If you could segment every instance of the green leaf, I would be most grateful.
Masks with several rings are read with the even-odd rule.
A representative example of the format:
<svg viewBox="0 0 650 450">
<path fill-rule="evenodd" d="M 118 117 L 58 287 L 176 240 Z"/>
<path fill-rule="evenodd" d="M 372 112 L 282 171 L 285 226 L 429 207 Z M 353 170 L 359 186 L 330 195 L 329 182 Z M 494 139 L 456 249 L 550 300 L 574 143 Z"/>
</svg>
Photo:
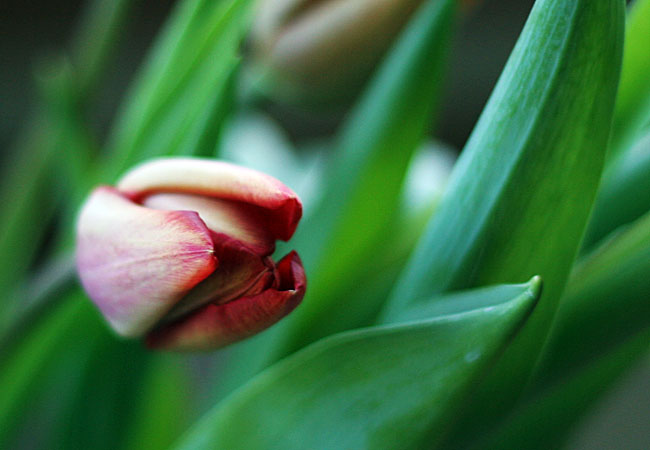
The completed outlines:
<svg viewBox="0 0 650 450">
<path fill-rule="evenodd" d="M 650 71 L 650 52 L 648 46 L 650 35 L 650 0 L 635 0 L 628 15 L 625 42 L 624 58 L 613 129 L 610 156 L 614 158 L 629 149 L 641 135 L 648 131 L 650 124 L 650 79 L 648 75 Z"/>
<path fill-rule="evenodd" d="M 133 413 L 128 427 L 126 441 L 122 448 L 135 450 L 150 449 L 165 449 L 178 439 L 196 418 L 197 414 L 190 401 L 192 392 L 196 391 L 195 378 L 188 375 L 182 366 L 175 361 L 173 357 L 156 355 L 149 366 L 147 373 L 142 381 L 138 395 L 132 399 L 135 403 Z"/>
<path fill-rule="evenodd" d="M 488 440 L 478 443 L 472 448 L 481 449 L 516 450 L 524 448 L 532 450 L 539 449 L 562 448 L 577 422 L 583 417 L 602 395 L 606 393 L 622 374 L 643 356 L 647 355 L 650 339 L 650 328 L 631 337 L 619 345 L 600 356 L 581 369 L 548 386 L 544 390 L 526 398 L 510 415 L 508 421 L 494 430 Z"/>
<path fill-rule="evenodd" d="M 637 0 L 633 4 L 628 16 L 621 82 L 619 88 L 607 169 L 604 174 L 601 187 L 583 246 L 587 250 L 619 226 L 633 221 L 650 209 L 650 109 L 650 80 L 647 75 L 650 71 L 650 53 L 648 49 L 650 34 L 650 0 Z"/>
<path fill-rule="evenodd" d="M 600 179 L 610 131 L 622 53 L 624 2 L 620 0 L 539 0 L 535 5 L 506 67 L 452 175 L 448 190 L 395 290 L 386 316 L 414 301 L 437 293 L 480 285 L 519 282 L 539 272 L 545 283 L 545 294 L 525 328 L 466 407 L 467 415 L 456 428 L 455 439 L 462 441 L 479 429 L 487 430 L 495 419 L 513 403 L 523 388 L 539 354 L 580 243 Z"/>
<path fill-rule="evenodd" d="M 48 385 L 49 380 L 47 375 L 56 369 L 70 354 L 77 355 L 76 362 L 83 364 L 84 356 L 103 330 L 99 325 L 96 313 L 78 289 L 66 295 L 66 300 L 61 302 L 61 307 L 51 313 L 50 317 L 20 341 L 20 345 L 13 349 L 3 348 L 1 353 L 0 378 L 3 394 L 0 398 L 0 448 L 11 448 L 8 442 L 28 411 L 34 404 L 35 399 Z M 68 370 L 68 375 L 73 378 L 73 370 Z M 83 366 L 76 366 L 79 370 Z"/>
<path fill-rule="evenodd" d="M 211 114 L 222 102 L 227 103 L 228 89 L 224 89 L 224 85 L 228 85 L 239 64 L 238 49 L 244 32 L 250 1 L 246 0 L 211 1 L 207 0 L 187 0 L 179 4 L 154 48 L 149 60 L 136 81 L 115 127 L 109 145 L 109 161 L 106 178 L 113 178 L 135 163 L 150 157 L 188 152 L 184 145 L 196 132 L 196 128 L 208 117 L 218 118 L 219 114 Z M 217 129 L 219 124 L 212 124 Z"/>
<path fill-rule="evenodd" d="M 140 0 L 94 0 L 87 2 L 88 5 L 81 19 L 79 28 L 76 32 L 72 47 L 72 57 L 77 77 L 77 91 L 81 97 L 88 97 L 92 91 L 99 86 L 103 75 L 111 61 L 116 49 L 122 42 L 136 3 L 140 3 Z"/>
<path fill-rule="evenodd" d="M 217 156 L 219 149 L 218 145 L 224 124 L 234 109 L 238 76 L 240 71 L 239 61 L 236 66 L 230 69 L 226 79 L 221 82 L 218 90 L 212 97 L 197 119 L 193 124 L 183 140 L 173 154 L 201 157 L 212 157 Z"/>
<path fill-rule="evenodd" d="M 323 200 L 313 209 L 315 213 L 300 226 L 290 245 L 298 249 L 309 275 L 309 287 L 307 297 L 300 307 L 257 342 L 253 340 L 248 351 L 256 355 L 257 363 L 247 362 L 247 374 L 238 372 L 231 377 L 241 383 L 262 367 L 328 334 L 345 329 L 340 325 L 359 326 L 359 322 L 354 323 L 355 303 L 364 299 L 348 295 L 355 287 L 359 273 L 366 260 L 374 258 L 377 248 L 383 245 L 399 203 L 402 184 L 411 157 L 422 140 L 437 104 L 455 10 L 455 2 L 451 0 L 429 0 L 423 4 L 381 67 L 341 132 L 336 152 L 332 157 L 333 165 L 325 176 L 328 181 Z"/>
<path fill-rule="evenodd" d="M 46 74 L 50 79 L 46 98 L 42 98 L 35 118 L 28 123 L 25 132 L 20 136 L 11 152 L 16 158 L 5 168 L 0 189 L 0 201 L 4 207 L 0 219 L 0 255 L 12 255 L 0 261 L 0 294 L 5 298 L 17 283 L 22 280 L 33 259 L 59 204 L 62 189 L 58 184 L 67 179 L 70 170 L 75 168 L 79 161 L 84 161 L 93 148 L 88 145 L 88 134 L 81 117 L 91 102 L 114 52 L 126 27 L 133 0 L 96 0 L 90 3 L 72 44 L 75 65 L 70 74 L 68 66 L 62 65 L 63 57 L 58 57 L 58 63 Z M 71 164 L 60 163 L 64 159 Z"/>
<path fill-rule="evenodd" d="M 81 371 L 82 375 L 75 386 L 74 396 L 67 409 L 57 417 L 59 434 L 47 448 L 87 448 L 112 450 L 121 446 L 125 440 L 129 425 L 134 417 L 134 409 L 137 404 L 136 400 L 144 389 L 143 384 L 149 363 L 149 356 L 140 342 L 127 342 L 117 339 L 103 323 L 94 324 L 100 334 L 99 338 L 89 344 L 91 348 L 90 357 L 85 360 L 72 360 L 69 371 Z"/>
<path fill-rule="evenodd" d="M 462 294 L 467 305 L 480 304 L 481 308 L 449 315 L 423 318 L 426 308 L 413 321 L 347 332 L 321 340 L 264 371 L 210 412 L 180 443 L 181 449 L 202 449 L 217 448 L 244 449 L 419 448 L 426 440 L 429 449 L 447 428 L 456 411 L 459 400 L 467 393 L 485 368 L 508 343 L 532 311 L 540 292 L 539 279 L 521 286 L 488 288 Z M 505 299 L 494 291 L 513 296 Z"/>
<path fill-rule="evenodd" d="M 623 225 L 634 221 L 650 210 L 650 133 L 629 150 L 624 152 L 609 164 L 603 176 L 601 186 L 583 245 L 583 248 L 588 250 L 614 230 Z"/>
<path fill-rule="evenodd" d="M 316 211 L 299 229 L 293 243 L 298 248 L 310 274 L 309 296 L 300 308 L 294 312 L 286 322 L 288 336 L 280 354 L 286 354 L 331 333 L 343 330 L 335 325 L 340 317 L 350 314 L 355 306 L 348 293 L 355 285 L 357 272 L 385 241 L 387 232 L 399 204 L 401 190 L 408 164 L 428 129 L 438 102 L 451 39 L 452 24 L 455 17 L 455 2 L 448 0 L 430 0 L 423 4 L 384 62 L 341 132 L 331 169 L 325 176 L 328 183 L 326 192 Z"/>
<path fill-rule="evenodd" d="M 581 261 L 574 270 L 559 308 L 535 376 L 532 383 L 532 390 L 540 389 L 557 379 L 575 370 L 644 329 L 650 327 L 650 276 L 650 212 L 643 217 L 619 232 Z"/>
</svg>

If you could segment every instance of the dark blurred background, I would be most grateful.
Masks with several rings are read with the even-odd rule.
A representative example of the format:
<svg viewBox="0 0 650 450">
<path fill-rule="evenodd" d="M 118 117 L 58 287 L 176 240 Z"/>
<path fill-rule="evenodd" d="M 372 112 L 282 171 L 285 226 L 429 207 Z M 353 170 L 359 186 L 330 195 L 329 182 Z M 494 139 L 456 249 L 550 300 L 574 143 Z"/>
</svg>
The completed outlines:
<svg viewBox="0 0 650 450">
<path fill-rule="evenodd" d="M 79 0 L 1 0 L 0 5 L 0 162 L 4 167 L 9 161 L 11 144 L 32 111 L 36 94 L 33 81 L 41 62 L 67 46 L 83 2 Z M 463 146 L 494 85 L 532 5 L 532 0 L 485 0 L 483 5 L 464 20 L 457 37 L 440 121 L 437 125 L 437 137 L 459 149 Z M 634 449 L 650 448 L 650 433 L 647 426 L 650 415 L 650 364 L 647 358 L 607 396 L 577 431 L 570 448 L 619 448 Z M 101 94 L 98 108 L 90 120 L 99 139 L 105 134 L 126 87 L 157 31 L 173 4 L 174 0 L 159 0 L 154 2 L 138 2 L 132 25 L 106 80 L 106 87 Z M 336 125 L 337 115 L 325 118 L 302 117 L 294 111 L 281 113 L 277 114 L 284 123 L 295 121 L 300 136 L 330 132 Z M 276 113 L 278 108 L 269 108 Z"/>
<path fill-rule="evenodd" d="M 487 1 L 466 19 L 458 36 L 446 92 L 446 101 L 437 135 L 457 148 L 462 146 L 473 126 L 507 58 L 533 2 L 528 0 Z M 27 116 L 34 96 L 33 78 L 41 61 L 67 45 L 83 2 L 79 0 L 26 0 L 4 0 L 0 7 L 1 34 L 0 49 L 2 69 L 0 73 L 0 145 L 6 150 Z M 156 2 L 139 2 L 128 37 L 107 80 L 109 87 L 102 93 L 100 109 L 93 123 L 101 132 L 105 130 L 126 86 L 163 20 L 173 4 L 174 0 L 160 0 Z M 329 132 L 334 125 L 338 116 L 333 118 L 297 118 L 304 134 Z M 294 112 L 283 116 L 284 121 L 299 114 Z"/>
</svg>

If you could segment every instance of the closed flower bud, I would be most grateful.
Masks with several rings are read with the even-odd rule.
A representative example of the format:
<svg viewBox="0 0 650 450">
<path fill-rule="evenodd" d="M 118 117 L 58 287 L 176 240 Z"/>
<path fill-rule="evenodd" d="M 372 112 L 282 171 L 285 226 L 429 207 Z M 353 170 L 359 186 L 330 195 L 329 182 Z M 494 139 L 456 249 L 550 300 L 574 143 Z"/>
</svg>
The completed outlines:
<svg viewBox="0 0 650 450">
<path fill-rule="evenodd" d="M 258 79 L 258 87 L 268 95 L 283 102 L 309 105 L 332 104 L 349 98 L 358 91 L 411 16 L 424 0 L 259 0 L 250 41 L 252 66 Z M 478 0 L 462 0 L 461 3 L 466 10 Z"/>
<path fill-rule="evenodd" d="M 115 187 L 98 187 L 90 196 L 81 210 L 77 228 L 77 267 L 84 288 L 116 332 L 127 337 L 145 337 L 149 347 L 182 350 L 215 349 L 245 338 L 270 326 L 294 309 L 303 298 L 306 285 L 304 270 L 297 254 L 292 252 L 276 263 L 271 259 L 276 239 L 287 240 L 292 236 L 302 213 L 302 205 L 295 193 L 276 179 L 256 171 L 221 162 L 184 158 L 155 160 L 137 167 L 122 178 Z"/>
</svg>

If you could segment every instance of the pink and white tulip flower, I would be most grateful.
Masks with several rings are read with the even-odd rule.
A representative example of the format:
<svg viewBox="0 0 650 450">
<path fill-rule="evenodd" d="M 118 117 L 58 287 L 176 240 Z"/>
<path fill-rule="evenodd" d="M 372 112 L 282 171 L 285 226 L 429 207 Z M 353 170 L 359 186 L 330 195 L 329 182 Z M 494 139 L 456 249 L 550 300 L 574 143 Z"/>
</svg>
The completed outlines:
<svg viewBox="0 0 650 450">
<path fill-rule="evenodd" d="M 115 187 L 102 186 L 95 189 L 81 210 L 77 228 L 77 267 L 84 288 L 117 333 L 127 337 L 145 337 L 149 347 L 180 350 L 194 350 L 219 348 L 252 335 L 272 325 L 294 309 L 303 298 L 306 286 L 304 270 L 297 254 L 293 251 L 276 263 L 271 258 L 277 239 L 288 241 L 293 234 L 302 214 L 302 204 L 294 192 L 276 179 L 256 171 L 222 162 L 185 158 L 169 158 L 147 162 L 126 174 Z"/>
</svg>

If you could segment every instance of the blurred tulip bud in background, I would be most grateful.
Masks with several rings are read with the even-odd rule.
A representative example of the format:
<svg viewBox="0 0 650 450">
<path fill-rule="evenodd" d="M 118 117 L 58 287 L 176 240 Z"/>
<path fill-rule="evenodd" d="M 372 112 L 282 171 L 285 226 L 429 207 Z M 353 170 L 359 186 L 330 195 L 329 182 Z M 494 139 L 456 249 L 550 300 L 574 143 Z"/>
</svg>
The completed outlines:
<svg viewBox="0 0 650 450">
<path fill-rule="evenodd" d="M 332 106 L 350 99 L 358 92 L 422 0 L 259 0 L 250 40 L 252 73 L 257 88 L 269 97 L 282 103 L 306 106 Z M 462 0 L 462 10 L 468 10 L 480 0 Z"/>
<path fill-rule="evenodd" d="M 116 332 L 127 337 L 145 336 L 149 347 L 179 350 L 215 349 L 250 336 L 272 325 L 294 309 L 303 298 L 306 286 L 304 270 L 297 254 L 293 251 L 276 263 L 270 257 L 275 248 L 275 240 L 290 240 L 302 215 L 302 204 L 295 193 L 279 181 L 260 172 L 226 163 L 208 160 L 180 158 L 153 160 L 133 169 L 119 181 L 116 188 L 105 186 L 96 188 L 83 207 L 77 224 L 77 267 L 83 286 Z"/>
</svg>

